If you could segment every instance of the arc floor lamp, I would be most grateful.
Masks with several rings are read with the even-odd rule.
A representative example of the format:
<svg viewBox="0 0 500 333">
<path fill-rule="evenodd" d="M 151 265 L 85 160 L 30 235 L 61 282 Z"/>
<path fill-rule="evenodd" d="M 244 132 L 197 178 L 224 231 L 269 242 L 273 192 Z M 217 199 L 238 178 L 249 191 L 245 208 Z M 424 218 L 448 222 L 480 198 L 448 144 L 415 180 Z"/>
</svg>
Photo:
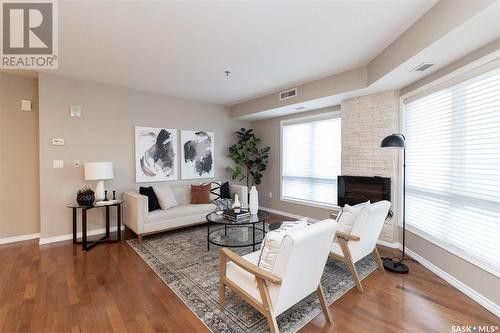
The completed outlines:
<svg viewBox="0 0 500 333">
<path fill-rule="evenodd" d="M 381 143 L 381 148 L 390 148 L 394 149 L 403 150 L 403 190 L 402 213 L 403 236 L 402 245 L 403 249 L 402 252 L 402 256 L 399 260 L 395 261 L 390 258 L 383 258 L 383 265 L 385 269 L 391 272 L 402 274 L 407 274 L 409 270 L 408 266 L 403 263 L 405 256 L 405 236 L 406 232 L 405 225 L 405 182 L 406 174 L 405 176 L 406 160 L 406 147 L 405 136 L 399 133 L 395 133 L 384 138 Z"/>
</svg>

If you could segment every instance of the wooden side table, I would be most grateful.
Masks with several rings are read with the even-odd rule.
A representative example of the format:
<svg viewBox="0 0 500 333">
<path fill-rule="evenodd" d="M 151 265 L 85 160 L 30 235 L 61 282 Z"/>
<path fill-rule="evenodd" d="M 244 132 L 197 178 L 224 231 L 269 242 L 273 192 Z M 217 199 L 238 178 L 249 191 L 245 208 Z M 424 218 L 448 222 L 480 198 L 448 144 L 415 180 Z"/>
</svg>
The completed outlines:
<svg viewBox="0 0 500 333">
<path fill-rule="evenodd" d="M 82 244 L 82 251 L 86 251 L 89 250 L 96 245 L 102 243 L 106 243 L 121 242 L 121 206 L 123 202 L 121 200 L 107 205 L 93 206 L 81 206 L 77 204 L 67 205 L 67 207 L 72 209 L 72 216 L 73 238 L 73 244 Z M 87 238 L 87 211 L 97 208 L 105 208 L 106 212 L 106 231 L 104 236 L 96 240 L 89 242 Z M 117 207 L 117 235 L 116 239 L 110 239 L 110 207 Z M 77 238 L 77 212 L 80 208 L 81 212 L 82 228 L 82 236 L 80 242 Z"/>
</svg>

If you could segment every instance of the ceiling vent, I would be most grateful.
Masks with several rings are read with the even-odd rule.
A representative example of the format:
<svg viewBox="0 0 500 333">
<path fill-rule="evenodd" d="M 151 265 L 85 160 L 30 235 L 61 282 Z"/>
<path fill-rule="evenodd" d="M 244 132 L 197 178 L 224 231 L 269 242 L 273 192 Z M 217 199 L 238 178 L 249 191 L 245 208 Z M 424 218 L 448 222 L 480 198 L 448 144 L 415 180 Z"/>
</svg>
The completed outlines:
<svg viewBox="0 0 500 333">
<path fill-rule="evenodd" d="M 297 88 L 293 88 L 293 89 L 286 90 L 279 93 L 279 101 L 284 100 L 298 96 L 297 95 Z"/>
<path fill-rule="evenodd" d="M 412 71 L 417 72 L 422 72 L 435 65 L 434 63 L 423 63 L 419 65 L 416 68 L 412 69 Z"/>
</svg>

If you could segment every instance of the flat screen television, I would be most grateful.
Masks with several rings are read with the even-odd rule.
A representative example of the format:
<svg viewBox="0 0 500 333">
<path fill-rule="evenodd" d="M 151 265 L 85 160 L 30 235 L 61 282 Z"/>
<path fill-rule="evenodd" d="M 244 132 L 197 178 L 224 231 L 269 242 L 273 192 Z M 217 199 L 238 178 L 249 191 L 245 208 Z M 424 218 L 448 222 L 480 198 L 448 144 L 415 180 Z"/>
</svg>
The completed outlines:
<svg viewBox="0 0 500 333">
<path fill-rule="evenodd" d="M 352 176 L 338 176 L 337 189 L 337 205 L 342 207 L 346 204 L 353 205 L 368 201 L 375 202 L 383 200 L 391 201 L 391 182 L 390 178 L 384 177 L 374 177 Z"/>
</svg>

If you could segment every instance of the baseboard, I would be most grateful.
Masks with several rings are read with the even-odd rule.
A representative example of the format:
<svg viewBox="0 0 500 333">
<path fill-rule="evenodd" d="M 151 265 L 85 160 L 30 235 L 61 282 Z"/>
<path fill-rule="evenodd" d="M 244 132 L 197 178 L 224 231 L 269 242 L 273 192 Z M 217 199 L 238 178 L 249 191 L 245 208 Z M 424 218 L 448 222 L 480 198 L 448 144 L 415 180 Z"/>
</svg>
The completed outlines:
<svg viewBox="0 0 500 333">
<path fill-rule="evenodd" d="M 2 238 L 0 238 L 0 244 L 5 244 L 12 243 L 29 240 L 41 238 L 39 233 L 35 233 L 33 234 L 21 235 L 8 237 Z"/>
<path fill-rule="evenodd" d="M 382 240 L 377 240 L 377 244 L 380 245 L 390 248 L 395 249 L 399 248 L 401 249 L 402 247 L 400 243 L 396 242 L 392 242 L 392 243 Z"/>
<path fill-rule="evenodd" d="M 275 214 L 284 216 L 296 219 L 300 219 L 306 217 L 304 216 L 298 215 L 290 213 L 283 211 L 273 209 L 265 207 L 259 207 L 259 209 Z M 308 220 L 312 222 L 316 222 L 319 221 L 319 220 L 308 217 Z"/>
<path fill-rule="evenodd" d="M 73 236 L 72 234 L 67 234 L 63 235 L 51 237 L 48 237 L 40 238 L 39 244 L 41 245 L 59 242 L 68 240 L 72 240 Z M 105 228 L 99 228 L 101 229 L 96 229 L 88 231 L 86 235 L 91 236 L 102 234 L 106 232 Z M 109 228 L 111 232 L 115 232 L 117 230 L 117 226 Z M 80 232 L 78 232 L 76 237 L 80 238 L 83 234 Z M 122 230 L 124 230 L 125 226 L 122 226 Z"/>
</svg>

